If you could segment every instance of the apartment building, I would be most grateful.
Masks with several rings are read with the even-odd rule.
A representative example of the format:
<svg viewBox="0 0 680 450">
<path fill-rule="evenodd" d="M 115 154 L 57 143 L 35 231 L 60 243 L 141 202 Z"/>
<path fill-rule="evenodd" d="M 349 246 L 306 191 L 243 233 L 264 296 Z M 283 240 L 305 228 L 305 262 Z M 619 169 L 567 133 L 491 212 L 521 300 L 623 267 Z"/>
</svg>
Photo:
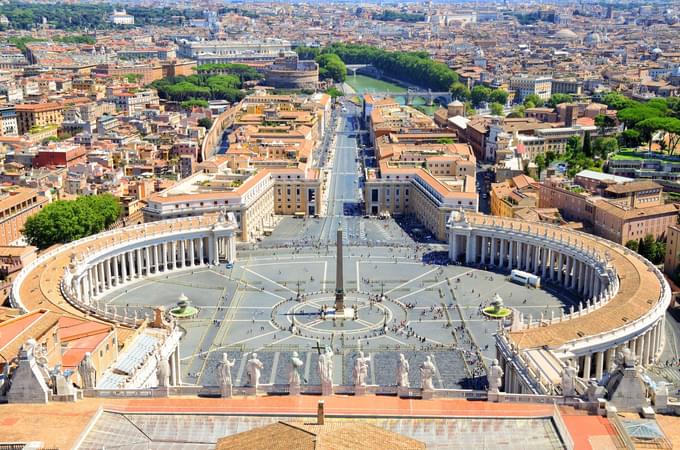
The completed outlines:
<svg viewBox="0 0 680 450">
<path fill-rule="evenodd" d="M 636 181 L 612 184 L 598 192 L 590 192 L 582 186 L 560 178 L 551 178 L 541 183 L 539 194 L 539 207 L 544 208 L 558 208 L 565 219 L 582 222 L 590 226 L 594 234 L 624 245 L 628 240 L 644 238 L 648 233 L 657 238 L 663 238 L 668 227 L 677 223 L 678 210 L 675 204 L 663 204 L 661 187 L 655 183 Z"/>
<path fill-rule="evenodd" d="M 533 94 L 538 95 L 541 99 L 546 101 L 550 99 L 552 92 L 552 77 L 539 76 L 535 77 L 531 76 L 518 76 L 510 78 L 510 88 L 516 92 L 516 98 L 518 101 L 522 101 L 528 96 Z"/>
<path fill-rule="evenodd" d="M 368 214 L 376 216 L 385 214 L 396 215 L 413 215 L 438 239 L 445 239 L 445 226 L 449 213 L 455 209 L 463 208 L 475 211 L 478 209 L 478 196 L 475 185 L 476 165 L 476 158 L 470 145 L 462 143 L 441 143 L 445 140 L 455 139 L 455 135 L 451 133 L 443 133 L 439 130 L 431 130 L 429 128 L 383 134 L 376 132 L 375 151 L 379 169 L 369 169 L 364 187 L 365 208 Z M 370 124 L 381 128 L 385 122 L 374 123 L 371 119 Z M 372 113 L 372 119 L 379 110 L 374 109 Z"/>
<path fill-rule="evenodd" d="M 532 178 L 525 175 L 519 175 L 499 183 L 492 183 L 490 193 L 490 210 L 492 215 L 512 218 L 517 216 L 517 211 L 528 208 L 534 208 L 538 206 L 538 200 L 539 184 Z"/>
<path fill-rule="evenodd" d="M 666 232 L 666 252 L 664 262 L 664 272 L 670 276 L 674 276 L 680 262 L 680 226 L 674 224 L 669 226 Z"/>
<path fill-rule="evenodd" d="M 0 194 L 0 245 L 4 246 L 12 244 L 22 238 L 22 232 L 27 218 L 39 212 L 48 203 L 48 199 L 40 194 L 34 189 L 19 187 Z"/>
<path fill-rule="evenodd" d="M 38 104 L 20 104 L 15 106 L 17 125 L 19 135 L 28 133 L 33 128 L 40 128 L 52 125 L 60 126 L 63 121 L 63 108 L 61 103 L 40 103 Z"/>
</svg>

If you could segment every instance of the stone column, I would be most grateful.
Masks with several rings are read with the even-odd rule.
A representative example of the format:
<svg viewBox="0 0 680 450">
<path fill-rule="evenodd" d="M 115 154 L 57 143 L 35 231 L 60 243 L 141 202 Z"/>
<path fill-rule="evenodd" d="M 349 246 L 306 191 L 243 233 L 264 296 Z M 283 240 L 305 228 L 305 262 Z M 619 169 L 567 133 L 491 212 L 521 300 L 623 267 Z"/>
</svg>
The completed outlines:
<svg viewBox="0 0 680 450">
<path fill-rule="evenodd" d="M 127 253 L 122 253 L 120 256 L 120 263 L 121 279 L 121 283 L 123 284 L 127 282 Z"/>
<path fill-rule="evenodd" d="M 563 280 L 564 259 L 564 254 L 560 252 L 558 255 L 558 260 L 557 265 L 558 269 L 557 274 L 557 281 L 558 283 L 562 284 Z"/>
<path fill-rule="evenodd" d="M 132 280 L 136 277 L 135 270 L 135 252 L 136 251 L 132 250 L 127 253 L 128 257 L 129 267 L 129 276 L 130 280 Z"/>
<path fill-rule="evenodd" d="M 490 260 L 491 265 L 495 267 L 497 266 L 496 262 L 497 258 L 497 239 L 492 237 L 491 244 L 491 262 Z"/>
<path fill-rule="evenodd" d="M 154 268 L 155 273 L 159 273 L 160 271 L 161 264 L 160 257 L 161 249 L 160 244 L 155 244 L 153 247 L 154 256 L 152 257 L 154 258 L 155 270 Z"/>
<path fill-rule="evenodd" d="M 172 268 L 173 270 L 177 269 L 177 242 L 178 241 L 174 240 L 171 243 L 171 258 Z"/>
<path fill-rule="evenodd" d="M 591 354 L 587 354 L 584 359 L 583 376 L 583 378 L 588 379 L 590 378 L 591 370 L 591 366 L 592 356 Z"/>
<path fill-rule="evenodd" d="M 535 245 L 534 248 L 534 258 L 532 270 L 532 273 L 538 275 L 540 270 L 540 258 L 541 248 L 539 245 Z"/>
<path fill-rule="evenodd" d="M 584 262 L 580 261 L 579 260 L 578 266 L 579 264 L 579 272 L 578 287 L 578 291 L 583 297 L 584 291 L 586 273 L 585 266 L 586 266 Z"/>
<path fill-rule="evenodd" d="M 473 233 L 471 231 L 472 249 L 472 259 L 473 263 L 476 263 L 477 259 L 477 236 Z"/>
<path fill-rule="evenodd" d="M 571 282 L 570 286 L 571 290 L 576 290 L 576 286 L 578 281 L 578 262 L 575 257 L 571 257 L 571 266 L 572 264 L 571 272 L 572 270 L 570 282 L 571 280 Z"/>
<path fill-rule="evenodd" d="M 650 357 L 651 337 L 651 330 L 649 330 L 643 335 L 642 354 L 642 364 L 645 365 L 649 364 Z"/>
<path fill-rule="evenodd" d="M 515 247 L 516 242 L 514 240 L 510 240 L 509 243 L 509 250 L 510 256 L 509 260 L 508 267 L 510 270 L 514 269 L 516 262 L 516 245 Z"/>
<path fill-rule="evenodd" d="M 112 260 L 113 266 L 113 281 L 115 286 L 116 286 L 120 283 L 119 274 L 119 263 L 120 255 L 115 255 Z"/>
<path fill-rule="evenodd" d="M 472 263 L 472 243 L 471 236 L 468 234 L 466 237 L 466 244 L 465 261 L 468 265 Z"/>
<path fill-rule="evenodd" d="M 103 268 L 104 277 L 104 281 L 103 285 L 105 291 L 106 290 L 110 289 L 111 285 L 111 275 L 110 260 L 106 259 L 108 260 L 105 260 L 101 263 Z"/>
<path fill-rule="evenodd" d="M 195 245 L 194 240 L 193 238 L 189 240 L 189 257 L 190 255 L 189 262 L 189 267 L 193 267 L 195 263 Z"/>
<path fill-rule="evenodd" d="M 218 265 L 220 260 L 219 243 L 219 238 L 217 235 L 213 235 L 212 240 L 213 238 L 213 254 L 214 260 L 213 260 L 215 265 Z"/>
<path fill-rule="evenodd" d="M 163 271 L 166 272 L 168 271 L 168 245 L 167 241 L 161 244 L 162 246 L 162 259 Z"/>
<path fill-rule="evenodd" d="M 596 359 L 595 364 L 596 362 L 595 371 L 596 371 L 595 375 L 598 381 L 601 379 L 603 375 L 604 361 L 604 357 L 603 352 L 597 352 L 596 355 Z"/>
<path fill-rule="evenodd" d="M 507 248 L 507 242 L 509 242 L 505 239 L 500 239 L 500 255 L 499 268 L 503 268 L 507 267 L 506 252 Z"/>
<path fill-rule="evenodd" d="M 97 265 L 98 287 L 98 292 L 102 294 L 105 290 L 105 281 L 103 263 L 99 262 Z"/>
<path fill-rule="evenodd" d="M 144 276 L 143 275 L 142 254 L 141 249 L 137 248 L 135 252 L 136 252 L 136 260 L 137 258 L 136 265 L 136 274 L 137 278 L 141 278 Z"/>
<path fill-rule="evenodd" d="M 613 363 L 615 352 L 615 348 L 609 348 L 605 353 L 605 371 L 609 373 L 612 369 L 613 367 Z"/>
<path fill-rule="evenodd" d="M 151 267 L 150 252 L 149 246 L 145 246 L 147 247 L 144 247 L 144 263 L 146 276 L 149 276 L 151 271 Z"/>
</svg>

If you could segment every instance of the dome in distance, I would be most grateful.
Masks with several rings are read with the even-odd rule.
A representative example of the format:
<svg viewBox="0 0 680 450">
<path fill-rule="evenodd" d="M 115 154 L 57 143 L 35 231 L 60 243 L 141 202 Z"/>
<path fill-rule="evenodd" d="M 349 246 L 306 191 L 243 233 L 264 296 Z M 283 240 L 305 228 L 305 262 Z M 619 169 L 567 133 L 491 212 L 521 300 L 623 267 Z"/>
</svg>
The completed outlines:
<svg viewBox="0 0 680 450">
<path fill-rule="evenodd" d="M 555 34 L 555 38 L 562 40 L 567 40 L 571 41 L 572 40 L 578 39 L 578 35 L 571 30 L 569 29 L 561 29 Z"/>
</svg>

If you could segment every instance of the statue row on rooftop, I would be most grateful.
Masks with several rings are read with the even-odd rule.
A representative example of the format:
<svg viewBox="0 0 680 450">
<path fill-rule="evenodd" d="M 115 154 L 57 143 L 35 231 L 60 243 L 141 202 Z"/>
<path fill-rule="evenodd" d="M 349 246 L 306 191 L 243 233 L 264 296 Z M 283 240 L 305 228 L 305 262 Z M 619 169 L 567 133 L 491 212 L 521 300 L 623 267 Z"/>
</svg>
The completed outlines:
<svg viewBox="0 0 680 450">
<path fill-rule="evenodd" d="M 321 385 L 322 395 L 332 395 L 333 381 L 333 362 L 334 352 L 328 345 L 320 352 L 317 367 L 317 371 Z M 227 353 L 223 353 L 217 368 L 217 379 L 222 397 L 230 397 L 233 385 L 231 371 L 235 364 L 235 360 L 229 360 Z M 355 360 L 352 375 L 354 388 L 361 390 L 366 388 L 371 358 L 360 351 Z M 301 373 L 304 363 L 300 358 L 297 352 L 293 352 L 289 362 L 288 383 L 291 393 L 299 393 L 301 384 L 304 380 Z M 256 390 L 260 385 L 261 370 L 265 367 L 259 359 L 257 353 L 252 353 L 245 366 L 246 378 L 246 387 Z M 421 387 L 423 391 L 434 391 L 433 378 L 437 370 L 430 356 L 427 356 L 425 361 L 420 366 Z M 410 364 L 403 354 L 400 354 L 396 374 L 396 384 L 398 388 L 410 388 L 409 375 Z"/>
</svg>

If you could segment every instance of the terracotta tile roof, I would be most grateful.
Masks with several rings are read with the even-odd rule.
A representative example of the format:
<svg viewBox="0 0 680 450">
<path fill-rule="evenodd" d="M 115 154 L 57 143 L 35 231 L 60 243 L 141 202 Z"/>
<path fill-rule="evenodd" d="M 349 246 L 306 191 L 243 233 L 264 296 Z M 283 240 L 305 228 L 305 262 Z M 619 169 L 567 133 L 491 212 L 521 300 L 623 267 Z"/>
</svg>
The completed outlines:
<svg viewBox="0 0 680 450">
<path fill-rule="evenodd" d="M 371 449 L 410 450 L 425 449 L 424 443 L 386 430 L 382 428 L 366 424 L 347 422 L 340 420 L 329 420 L 323 425 L 298 422 L 280 422 L 233 435 L 220 439 L 217 444 L 216 449 L 221 450 L 231 449 L 268 450 L 278 449 L 315 450 L 352 450 L 360 448 Z"/>
<path fill-rule="evenodd" d="M 607 187 L 606 191 L 608 192 L 620 194 L 621 193 L 629 193 L 636 192 L 644 190 L 656 189 L 660 189 L 662 187 L 657 183 L 650 180 L 642 180 L 640 181 L 635 181 L 626 183 L 614 184 Z"/>
</svg>

